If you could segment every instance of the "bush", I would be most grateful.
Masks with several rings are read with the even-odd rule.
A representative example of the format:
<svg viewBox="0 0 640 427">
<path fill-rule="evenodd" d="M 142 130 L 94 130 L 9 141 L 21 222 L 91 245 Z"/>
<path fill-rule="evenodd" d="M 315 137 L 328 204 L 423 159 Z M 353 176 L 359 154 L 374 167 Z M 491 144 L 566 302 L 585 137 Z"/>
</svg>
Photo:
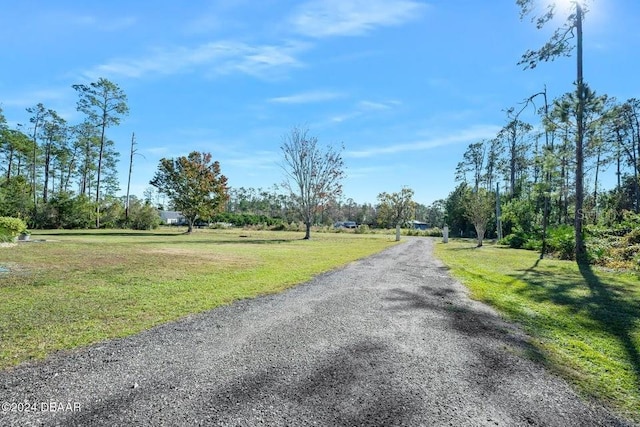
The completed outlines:
<svg viewBox="0 0 640 427">
<path fill-rule="evenodd" d="M 49 199 L 51 200 L 40 208 L 36 220 L 38 227 L 47 228 L 80 229 L 88 228 L 95 225 L 95 205 L 86 195 L 81 195 L 73 197 L 68 193 L 61 193 Z"/>
<path fill-rule="evenodd" d="M 548 231 L 547 246 L 547 252 L 552 253 L 560 259 L 565 260 L 571 260 L 575 259 L 575 239 L 574 228 L 568 225 L 562 225 L 557 227 L 551 228 Z"/>
<path fill-rule="evenodd" d="M 20 234 L 27 233 L 27 227 L 24 221 L 18 218 L 8 217 L 0 217 L 0 241 L 11 241 Z"/>
<path fill-rule="evenodd" d="M 355 235 L 356 234 L 367 234 L 371 232 L 371 231 L 368 225 L 364 224 L 360 225 L 354 230 Z"/>
<path fill-rule="evenodd" d="M 279 223 L 271 227 L 271 230 L 274 231 L 285 231 L 286 229 L 286 225 L 282 222 Z"/>
<path fill-rule="evenodd" d="M 442 237 L 443 235 L 443 231 L 438 227 L 434 227 L 429 229 L 428 229 L 424 232 L 426 236 L 433 237 Z"/>
<path fill-rule="evenodd" d="M 502 245 L 506 245 L 510 247 L 515 249 L 519 249 L 524 248 L 526 244 L 529 240 L 530 236 L 520 229 L 516 229 L 515 232 L 508 235 L 499 240 L 498 244 Z"/>
<path fill-rule="evenodd" d="M 637 228 L 632 230 L 627 234 L 623 237 L 624 244 L 629 245 L 635 245 L 640 244 L 640 228 Z"/>
<path fill-rule="evenodd" d="M 138 204 L 136 205 L 132 204 L 130 208 L 129 219 L 129 227 L 135 230 L 153 230 L 159 227 L 162 222 L 157 210 L 150 204 L 143 204 L 145 205 Z"/>
</svg>

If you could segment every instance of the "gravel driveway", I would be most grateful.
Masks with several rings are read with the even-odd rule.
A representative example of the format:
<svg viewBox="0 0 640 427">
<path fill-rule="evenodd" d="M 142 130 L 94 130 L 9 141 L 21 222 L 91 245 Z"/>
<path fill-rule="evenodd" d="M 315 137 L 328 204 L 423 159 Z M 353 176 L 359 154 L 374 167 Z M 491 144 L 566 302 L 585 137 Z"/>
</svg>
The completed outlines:
<svg viewBox="0 0 640 427">
<path fill-rule="evenodd" d="M 356 426 L 363 425 L 488 426 L 542 425 L 547 426 L 631 425 L 596 405 L 579 399 L 566 383 L 522 356 L 528 351 L 521 332 L 500 320 L 492 310 L 467 298 L 464 288 L 449 276 L 446 268 L 431 256 L 433 240 L 409 238 L 405 243 L 312 280 L 281 294 L 248 300 L 170 323 L 125 339 L 113 340 L 75 351 L 57 354 L 44 361 L 0 372 L 0 425 L 79 425 L 86 426 L 145 425 L 188 426 L 199 425 Z"/>
</svg>

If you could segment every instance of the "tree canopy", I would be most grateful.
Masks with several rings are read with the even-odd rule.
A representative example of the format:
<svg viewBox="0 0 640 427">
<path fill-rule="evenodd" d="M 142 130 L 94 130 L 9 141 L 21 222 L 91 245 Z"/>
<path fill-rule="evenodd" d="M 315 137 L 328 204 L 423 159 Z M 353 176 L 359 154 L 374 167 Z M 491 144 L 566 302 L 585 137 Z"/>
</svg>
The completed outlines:
<svg viewBox="0 0 640 427">
<path fill-rule="evenodd" d="M 188 233 L 192 232 L 195 221 L 200 218 L 208 219 L 220 210 L 228 199 L 227 178 L 221 174 L 219 161 L 212 161 L 212 155 L 209 153 L 193 151 L 187 157 L 183 156 L 176 159 L 170 159 L 164 158 L 160 160 L 158 168 L 150 184 L 168 197 L 172 206 L 181 213 L 188 220 Z"/>
</svg>

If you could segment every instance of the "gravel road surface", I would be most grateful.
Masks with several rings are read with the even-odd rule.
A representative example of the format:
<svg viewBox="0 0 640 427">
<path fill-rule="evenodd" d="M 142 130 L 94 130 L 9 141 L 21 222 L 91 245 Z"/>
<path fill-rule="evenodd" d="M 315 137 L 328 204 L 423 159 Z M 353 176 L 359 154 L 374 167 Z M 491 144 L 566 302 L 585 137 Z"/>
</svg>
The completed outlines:
<svg viewBox="0 0 640 427">
<path fill-rule="evenodd" d="M 441 426 L 623 426 L 632 424 L 616 417 L 598 405 L 580 399 L 566 383 L 523 356 L 528 351 L 522 332 L 501 320 L 490 308 L 468 299 L 464 288 L 450 277 L 445 267 L 431 256 L 433 240 L 408 238 L 403 244 L 321 276 L 281 294 L 243 301 L 152 329 L 129 338 L 113 340 L 71 352 L 61 352 L 43 361 L 0 372 L 0 426 L 58 425 L 99 426 L 139 425 L 190 426 L 198 425 L 349 426 L 374 425 Z"/>
</svg>

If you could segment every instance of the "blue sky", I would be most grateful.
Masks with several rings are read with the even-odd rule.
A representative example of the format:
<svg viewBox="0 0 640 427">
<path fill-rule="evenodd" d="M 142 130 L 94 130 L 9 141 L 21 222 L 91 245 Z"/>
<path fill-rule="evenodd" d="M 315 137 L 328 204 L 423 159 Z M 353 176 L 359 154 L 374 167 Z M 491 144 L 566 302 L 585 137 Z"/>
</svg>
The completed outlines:
<svg viewBox="0 0 640 427">
<path fill-rule="evenodd" d="M 343 144 L 347 172 L 343 195 L 359 202 L 374 202 L 379 192 L 395 192 L 407 185 L 415 190 L 415 200 L 426 205 L 446 196 L 455 188 L 454 170 L 468 144 L 493 137 L 506 122 L 505 110 L 546 86 L 552 98 L 573 89 L 575 58 L 563 58 L 525 72 L 517 63 L 523 51 L 541 46 L 553 28 L 538 30 L 527 20 L 521 21 L 514 0 L 352 0 L 250 1 L 244 0 L 136 1 L 4 0 L 0 22 L 4 61 L 0 71 L 0 104 L 10 125 L 29 122 L 25 109 L 41 102 L 75 124 L 83 119 L 75 109 L 77 95 L 70 85 L 95 81 L 102 76 L 118 84 L 127 94 L 131 114 L 107 133 L 121 151 L 120 181 L 124 191 L 131 134 L 135 131 L 139 154 L 134 165 L 131 191 L 141 197 L 161 158 L 185 155 L 194 150 L 212 152 L 233 187 L 269 187 L 282 181 L 280 143 L 292 126 L 303 125 L 323 144 Z M 585 24 L 585 79 L 597 93 L 614 96 L 621 100 L 640 96 L 639 62 L 640 40 L 640 3 L 636 0 L 592 0 Z"/>
</svg>

